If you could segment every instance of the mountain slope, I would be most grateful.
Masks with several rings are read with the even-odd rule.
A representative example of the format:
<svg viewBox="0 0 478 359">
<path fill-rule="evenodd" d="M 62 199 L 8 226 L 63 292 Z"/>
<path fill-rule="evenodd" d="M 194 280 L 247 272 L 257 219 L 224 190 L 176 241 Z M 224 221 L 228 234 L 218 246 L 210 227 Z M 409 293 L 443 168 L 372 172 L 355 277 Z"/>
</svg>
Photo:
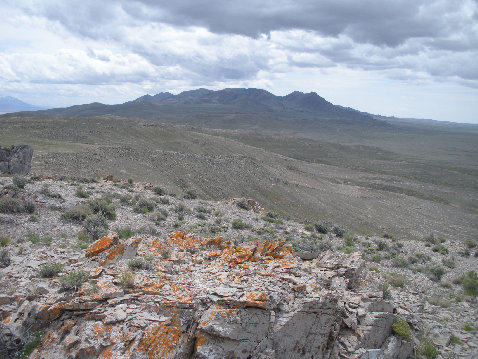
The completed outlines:
<svg viewBox="0 0 478 359">
<path fill-rule="evenodd" d="M 24 102 L 16 98 L 9 96 L 5 96 L 7 97 L 0 97 L 0 113 L 5 113 L 23 111 L 32 111 L 44 109 L 41 107 L 32 105 Z"/>
</svg>

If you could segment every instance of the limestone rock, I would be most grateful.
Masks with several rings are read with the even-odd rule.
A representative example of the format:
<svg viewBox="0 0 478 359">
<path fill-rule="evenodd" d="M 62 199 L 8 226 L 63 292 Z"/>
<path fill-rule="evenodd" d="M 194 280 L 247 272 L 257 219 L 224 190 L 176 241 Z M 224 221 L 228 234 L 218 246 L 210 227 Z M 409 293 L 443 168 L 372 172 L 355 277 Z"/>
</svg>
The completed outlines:
<svg viewBox="0 0 478 359">
<path fill-rule="evenodd" d="M 11 147 L 6 147 L 0 148 L 0 172 L 11 174 L 25 175 L 29 173 L 31 168 L 31 162 L 33 154 L 33 150 L 29 145 L 24 145 L 16 146 L 12 145 Z"/>
</svg>

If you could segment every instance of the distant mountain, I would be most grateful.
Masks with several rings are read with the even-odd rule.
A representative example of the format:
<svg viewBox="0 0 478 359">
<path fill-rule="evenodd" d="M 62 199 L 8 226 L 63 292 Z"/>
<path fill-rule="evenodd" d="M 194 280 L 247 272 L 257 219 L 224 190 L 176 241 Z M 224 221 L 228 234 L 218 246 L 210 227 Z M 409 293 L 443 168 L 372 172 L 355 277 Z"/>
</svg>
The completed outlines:
<svg viewBox="0 0 478 359">
<path fill-rule="evenodd" d="M 41 110 L 45 108 L 43 107 L 35 106 L 24 102 L 16 98 L 9 96 L 5 96 L 7 97 L 0 97 L 0 113 L 6 113 L 24 111 L 30 111 Z"/>
<path fill-rule="evenodd" d="M 284 96 L 276 96 L 265 90 L 250 88 L 231 88 L 215 91 L 201 88 L 195 90 L 185 91 L 177 95 L 166 92 L 153 95 L 146 95 L 125 103 L 116 105 L 107 105 L 96 103 L 41 111 L 45 114 L 60 117 L 86 117 L 110 115 L 125 117 L 131 117 L 168 123 L 227 129 L 256 129 L 298 131 L 317 129 L 342 127 L 346 128 L 391 127 L 388 123 L 364 113 L 349 110 L 332 104 L 314 92 L 304 93 L 296 91 Z"/>
</svg>

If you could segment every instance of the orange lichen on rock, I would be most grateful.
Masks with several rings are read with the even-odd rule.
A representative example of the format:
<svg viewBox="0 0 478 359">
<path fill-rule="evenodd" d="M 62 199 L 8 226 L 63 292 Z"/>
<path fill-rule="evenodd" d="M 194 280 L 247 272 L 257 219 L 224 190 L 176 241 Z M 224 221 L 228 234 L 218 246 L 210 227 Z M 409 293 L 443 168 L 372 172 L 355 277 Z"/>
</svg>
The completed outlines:
<svg viewBox="0 0 478 359">
<path fill-rule="evenodd" d="M 199 333 L 196 335 L 195 346 L 195 351 L 197 351 L 197 348 L 206 344 L 206 340 L 207 341 L 205 336 Z"/>
<path fill-rule="evenodd" d="M 112 235 L 103 237 L 90 245 L 86 250 L 86 257 L 94 256 L 108 249 L 111 245 L 115 244 L 118 240 L 116 233 L 112 233 Z"/>
<path fill-rule="evenodd" d="M 255 307 L 263 309 L 267 309 L 267 296 L 265 292 L 249 292 L 244 295 L 245 299 L 244 302 L 246 307 Z"/>
<path fill-rule="evenodd" d="M 161 323 L 147 331 L 145 333 L 143 337 L 138 344 L 137 350 L 145 352 L 149 359 L 164 358 L 174 351 L 181 337 L 181 321 L 175 313 L 169 323 Z"/>
<path fill-rule="evenodd" d="M 11 315 L 9 315 L 3 319 L 2 321 L 5 325 L 6 324 L 10 323 L 11 319 Z"/>
<path fill-rule="evenodd" d="M 56 303 L 52 305 L 45 305 L 41 307 L 37 316 L 38 319 L 51 321 L 56 319 L 57 318 L 63 313 L 64 309 L 65 309 L 63 304 L 61 303 Z"/>
<path fill-rule="evenodd" d="M 175 231 L 174 233 L 169 236 L 167 240 L 170 244 L 179 246 L 185 248 L 199 248 L 203 246 L 211 246 L 213 245 L 219 247 L 223 246 L 222 237 L 219 236 L 214 238 L 209 238 L 195 237 L 193 233 L 179 231 Z"/>
<path fill-rule="evenodd" d="M 113 357 L 113 352 L 111 348 L 107 348 L 100 354 L 99 358 L 106 359 L 112 359 Z"/>
<path fill-rule="evenodd" d="M 102 265 L 102 266 L 107 264 L 110 262 L 114 261 L 118 256 L 122 256 L 123 255 L 125 250 L 125 246 L 123 244 L 119 244 L 118 246 L 111 248 L 108 250 L 106 259 L 99 264 Z"/>
</svg>

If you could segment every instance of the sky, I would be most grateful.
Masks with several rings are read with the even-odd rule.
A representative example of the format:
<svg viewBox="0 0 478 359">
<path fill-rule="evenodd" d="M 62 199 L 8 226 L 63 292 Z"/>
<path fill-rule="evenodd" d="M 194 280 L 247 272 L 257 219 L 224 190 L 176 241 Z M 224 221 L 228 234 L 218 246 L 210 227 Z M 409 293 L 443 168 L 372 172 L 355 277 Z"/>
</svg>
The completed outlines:
<svg viewBox="0 0 478 359">
<path fill-rule="evenodd" d="M 402 117 L 427 118 L 443 121 L 478 123 L 478 0 L 229 0 L 84 0 L 80 1 L 56 0 L 1 0 L 0 8 L 0 96 L 12 96 L 36 105 L 58 107 L 95 102 L 110 104 L 121 103 L 145 95 L 168 91 L 174 93 L 198 88 L 219 89 L 233 87 L 263 88 L 276 95 L 285 95 L 293 91 L 316 92 L 330 102 L 375 114 Z"/>
</svg>

